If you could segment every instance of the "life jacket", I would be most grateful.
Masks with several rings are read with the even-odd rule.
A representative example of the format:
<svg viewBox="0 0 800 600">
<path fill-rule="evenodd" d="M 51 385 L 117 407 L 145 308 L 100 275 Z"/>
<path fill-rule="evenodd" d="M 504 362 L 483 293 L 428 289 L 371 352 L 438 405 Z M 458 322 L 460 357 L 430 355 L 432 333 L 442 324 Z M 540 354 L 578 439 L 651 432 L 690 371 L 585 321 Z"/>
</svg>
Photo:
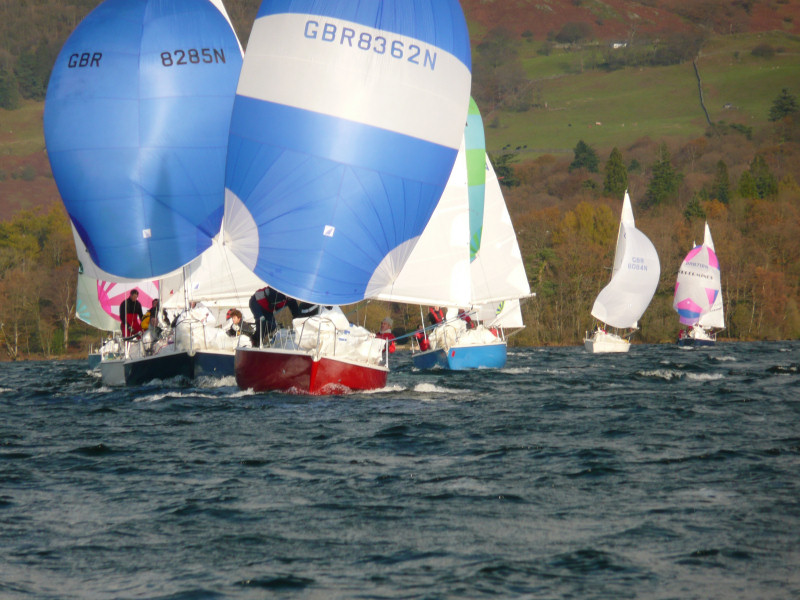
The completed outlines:
<svg viewBox="0 0 800 600">
<path fill-rule="evenodd" d="M 445 321 L 445 314 L 444 310 L 440 308 L 437 312 L 433 307 L 429 307 L 429 312 L 433 317 L 433 318 L 437 324 Z"/>
<path fill-rule="evenodd" d="M 287 296 L 269 287 L 265 287 L 256 291 L 254 295 L 255 298 L 260 307 L 266 312 L 272 313 L 281 309 L 287 304 L 288 300 Z"/>
<path fill-rule="evenodd" d="M 396 349 L 395 336 L 389 331 L 385 331 L 387 332 L 382 332 L 375 335 L 376 338 L 386 340 L 389 353 L 394 353 Z"/>
</svg>

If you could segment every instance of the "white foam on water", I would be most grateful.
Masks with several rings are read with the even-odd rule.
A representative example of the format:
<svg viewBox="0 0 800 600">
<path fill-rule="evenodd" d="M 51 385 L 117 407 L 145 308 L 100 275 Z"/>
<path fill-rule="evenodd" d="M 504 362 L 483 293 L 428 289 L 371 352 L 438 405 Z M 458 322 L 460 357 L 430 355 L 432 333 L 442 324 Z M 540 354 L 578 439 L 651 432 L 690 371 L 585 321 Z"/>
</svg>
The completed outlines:
<svg viewBox="0 0 800 600">
<path fill-rule="evenodd" d="M 222 377 L 208 376 L 202 376 L 195 378 L 194 383 L 197 388 L 212 388 L 235 387 L 237 386 L 235 376 L 229 376 Z"/>
<path fill-rule="evenodd" d="M 684 376 L 689 380 L 696 381 L 713 381 L 723 379 L 725 376 L 719 373 L 688 373 Z"/>
<path fill-rule="evenodd" d="M 514 374 L 528 374 L 533 372 L 533 368 L 529 367 L 514 367 L 512 368 L 503 368 L 499 370 L 503 373 Z"/>
<path fill-rule="evenodd" d="M 374 394 L 393 393 L 405 391 L 407 388 L 404 386 L 396 384 L 388 385 L 382 388 L 375 389 L 369 390 L 362 390 L 357 393 L 364 394 L 368 394 L 372 395 Z"/>
<path fill-rule="evenodd" d="M 456 394 L 461 392 L 458 390 L 453 390 L 441 387 L 434 384 L 428 383 L 420 383 L 415 385 L 413 389 L 414 392 L 423 393 L 437 393 Z"/>
<path fill-rule="evenodd" d="M 657 369 L 653 370 L 640 371 L 639 373 L 641 376 L 667 380 L 668 381 L 675 379 L 679 379 L 685 376 L 683 372 L 670 369 Z"/>
<path fill-rule="evenodd" d="M 736 357 L 727 355 L 722 355 L 724 356 L 713 357 L 713 360 L 715 360 L 719 362 L 737 362 L 738 359 Z"/>
</svg>

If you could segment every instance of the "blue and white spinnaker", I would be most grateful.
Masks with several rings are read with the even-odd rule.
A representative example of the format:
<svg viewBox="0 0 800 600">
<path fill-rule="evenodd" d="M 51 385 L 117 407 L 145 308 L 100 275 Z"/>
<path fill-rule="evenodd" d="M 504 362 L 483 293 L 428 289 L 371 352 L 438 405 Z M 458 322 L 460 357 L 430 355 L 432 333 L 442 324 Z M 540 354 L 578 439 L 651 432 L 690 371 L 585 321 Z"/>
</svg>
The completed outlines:
<svg viewBox="0 0 800 600">
<path fill-rule="evenodd" d="M 67 40 L 54 66 L 45 103 L 44 133 L 52 170 L 66 209 L 93 262 L 111 277 L 134 279 L 155 278 L 183 266 L 208 248 L 219 231 L 223 214 L 225 159 L 231 111 L 242 62 L 241 47 L 220 3 L 207 0 L 106 0 L 86 17 Z"/>
<path fill-rule="evenodd" d="M 323 2 L 311 0 L 264 0 L 249 39 L 232 118 L 226 177 L 225 240 L 240 259 L 273 287 L 293 297 L 321 304 L 347 304 L 364 298 L 371 284 L 392 280 L 403 265 L 434 210 L 452 169 L 466 120 L 471 79 L 469 37 L 458 0 L 346 0 Z"/>
</svg>

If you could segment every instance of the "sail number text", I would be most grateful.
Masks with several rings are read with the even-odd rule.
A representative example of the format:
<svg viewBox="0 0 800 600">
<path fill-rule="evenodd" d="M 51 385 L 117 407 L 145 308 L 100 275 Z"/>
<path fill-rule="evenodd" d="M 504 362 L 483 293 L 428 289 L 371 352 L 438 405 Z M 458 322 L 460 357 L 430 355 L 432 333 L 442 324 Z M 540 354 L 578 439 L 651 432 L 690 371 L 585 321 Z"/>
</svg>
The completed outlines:
<svg viewBox="0 0 800 600">
<path fill-rule="evenodd" d="M 334 43 L 367 52 L 373 52 L 380 55 L 386 54 L 395 59 L 404 60 L 412 64 L 435 70 L 437 53 L 416 44 L 407 44 L 399 39 L 390 40 L 383 36 L 364 31 L 360 32 L 350 27 L 338 27 L 334 24 L 330 23 L 321 24 L 313 20 L 307 20 L 305 27 L 304 36 L 309 39 L 330 43 Z"/>
<path fill-rule="evenodd" d="M 628 265 L 628 270 L 646 271 L 649 269 L 645 263 L 645 259 L 640 257 L 632 257 L 631 261 Z"/>
<path fill-rule="evenodd" d="M 192 48 L 188 49 L 179 49 L 172 51 L 160 52 L 161 66 L 168 67 L 195 64 L 227 63 L 224 50 L 215 48 L 207 48 L 197 49 Z M 100 51 L 70 54 L 67 64 L 68 68 L 100 67 L 100 63 L 103 55 Z"/>
<path fill-rule="evenodd" d="M 198 49 L 193 48 L 189 49 L 179 49 L 171 52 L 167 51 L 160 53 L 162 66 L 167 67 L 197 64 L 226 63 L 224 50 L 213 48 L 206 48 Z"/>
</svg>

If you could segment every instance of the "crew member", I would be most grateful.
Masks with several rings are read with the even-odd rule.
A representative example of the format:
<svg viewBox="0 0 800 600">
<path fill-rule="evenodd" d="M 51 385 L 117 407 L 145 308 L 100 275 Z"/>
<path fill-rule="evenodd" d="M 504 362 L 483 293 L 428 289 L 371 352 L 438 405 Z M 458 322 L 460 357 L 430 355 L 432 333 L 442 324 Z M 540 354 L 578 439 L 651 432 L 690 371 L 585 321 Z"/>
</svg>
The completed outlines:
<svg viewBox="0 0 800 600">
<path fill-rule="evenodd" d="M 119 305 L 119 314 L 121 322 L 121 329 L 123 337 L 128 337 L 138 334 L 142 332 L 141 322 L 143 318 L 143 309 L 141 304 L 138 300 L 139 293 L 138 289 L 133 288 L 130 292 L 128 297 Z"/>
<path fill-rule="evenodd" d="M 264 338 L 265 333 L 270 335 L 277 329 L 277 325 L 274 314 L 278 311 L 286 307 L 290 300 L 287 296 L 267 286 L 256 291 L 251 297 L 249 303 L 249 307 L 252 312 L 256 322 L 256 338 L 253 342 L 254 346 L 259 345 Z"/>
</svg>

